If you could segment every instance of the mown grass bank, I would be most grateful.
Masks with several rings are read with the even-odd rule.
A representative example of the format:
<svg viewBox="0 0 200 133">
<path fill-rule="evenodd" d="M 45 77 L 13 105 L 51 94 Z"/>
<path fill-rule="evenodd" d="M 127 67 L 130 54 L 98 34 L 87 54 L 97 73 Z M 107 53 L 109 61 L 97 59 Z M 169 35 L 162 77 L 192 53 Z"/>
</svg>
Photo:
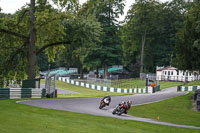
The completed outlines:
<svg viewBox="0 0 200 133">
<path fill-rule="evenodd" d="M 161 90 L 167 88 L 174 87 L 179 85 L 183 85 L 185 83 L 181 82 L 172 82 L 164 81 L 160 81 L 159 84 L 160 84 L 160 88 Z"/>
<path fill-rule="evenodd" d="M 186 86 L 200 86 L 200 80 L 196 80 L 198 81 L 189 82 L 183 85 Z"/>
<path fill-rule="evenodd" d="M 0 100 L 0 132 L 3 133 L 162 133 L 175 133 L 173 132 L 180 133 L 199 133 L 199 130 L 181 128 L 164 126 L 146 123 L 133 121 L 123 120 L 113 118 L 96 116 L 84 114 L 75 113 L 64 111 L 60 111 L 51 109 L 47 109 L 39 108 L 21 104 L 17 104 L 15 100 Z"/>
<path fill-rule="evenodd" d="M 101 97 L 105 96 L 109 94 L 112 96 L 128 95 L 131 95 L 131 93 L 128 94 L 124 93 L 116 93 L 101 91 L 95 90 L 88 88 L 83 87 L 70 84 L 69 84 L 65 82 L 59 81 L 57 79 L 56 84 L 56 88 L 60 88 L 75 92 L 79 93 L 77 94 L 59 94 L 58 97 L 60 98 L 75 97 Z M 44 84 L 44 80 L 43 79 L 41 83 Z"/>
<path fill-rule="evenodd" d="M 180 124 L 187 125 L 191 125 L 200 127 L 200 121 L 199 123 L 200 117 L 200 112 L 195 112 L 197 111 L 192 110 L 192 94 L 194 93 L 188 93 L 190 94 L 180 96 L 170 99 L 159 102 L 148 104 L 147 105 L 133 106 L 131 110 L 129 112 L 130 115 L 132 115 L 145 118 L 157 119 L 158 115 L 161 122 L 162 121 Z"/>
<path fill-rule="evenodd" d="M 101 91 L 94 90 L 87 88 L 74 85 L 66 83 L 67 82 L 59 81 L 57 79 L 56 83 L 56 87 L 80 93 L 78 94 L 60 94 L 59 97 L 99 97 L 104 96 L 108 94 L 111 94 L 112 96 L 129 95 L 127 94 L 114 93 Z M 145 81 L 143 80 L 127 79 L 122 81 L 124 82 L 118 81 L 115 82 L 121 82 L 121 88 L 145 88 Z M 200 85 L 200 81 L 195 81 L 187 83 L 180 82 L 176 82 L 160 81 L 159 84 L 160 84 L 160 88 L 161 90 L 167 88 L 174 87 L 180 85 L 189 86 Z M 45 80 L 41 80 L 41 84 L 45 84 Z M 112 87 L 119 88 L 118 83 L 116 83 L 116 84 L 117 85 Z"/>
</svg>

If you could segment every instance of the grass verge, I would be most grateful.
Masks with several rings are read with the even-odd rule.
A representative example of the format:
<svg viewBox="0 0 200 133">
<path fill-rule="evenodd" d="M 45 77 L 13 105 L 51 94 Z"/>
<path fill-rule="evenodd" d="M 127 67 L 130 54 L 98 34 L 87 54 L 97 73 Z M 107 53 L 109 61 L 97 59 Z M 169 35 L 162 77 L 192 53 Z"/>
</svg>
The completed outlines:
<svg viewBox="0 0 200 133">
<path fill-rule="evenodd" d="M 196 81 L 190 82 L 184 85 L 185 86 L 200 86 L 200 80 Z"/>
<path fill-rule="evenodd" d="M 112 96 L 130 95 L 134 93 L 128 93 L 130 94 L 124 93 L 116 93 L 101 91 L 91 89 L 83 87 L 70 84 L 69 84 L 65 82 L 59 81 L 57 79 L 56 83 L 56 87 L 59 88 L 65 89 L 70 91 L 77 92 L 79 93 L 77 94 L 59 94 L 58 97 L 60 98 L 75 97 L 100 97 L 105 96 L 109 94 Z M 44 84 L 44 80 L 43 79 L 41 83 Z"/>
<path fill-rule="evenodd" d="M 29 106 L 21 104 L 17 104 L 15 100 L 0 100 L 0 132 L 3 133 L 61 133 L 162 133 L 169 133 L 173 132 L 180 133 L 199 133 L 199 130 L 187 129 L 183 128 L 171 127 L 146 123 L 133 121 L 121 120 L 113 118 L 97 116 L 69 112 L 65 111 L 61 111 L 50 109 L 46 109 Z"/>
<path fill-rule="evenodd" d="M 158 115 L 159 117 L 161 122 L 162 121 L 174 123 L 186 125 L 191 125 L 200 127 L 200 121 L 199 123 L 200 117 L 200 112 L 196 112 L 192 110 L 192 101 L 191 101 L 193 93 L 188 93 L 190 94 L 180 96 L 170 99 L 165 100 L 160 102 L 153 103 L 145 105 L 143 105 L 132 107 L 132 108 L 129 112 L 130 115 L 146 118 L 157 119 Z"/>
<path fill-rule="evenodd" d="M 159 84 L 160 84 L 160 88 L 161 90 L 167 88 L 174 87 L 179 85 L 183 85 L 185 83 L 179 82 L 172 82 L 160 81 Z"/>
<path fill-rule="evenodd" d="M 145 88 L 145 80 L 135 79 L 119 79 L 121 80 L 112 81 L 112 82 L 111 86 L 115 88 Z"/>
</svg>

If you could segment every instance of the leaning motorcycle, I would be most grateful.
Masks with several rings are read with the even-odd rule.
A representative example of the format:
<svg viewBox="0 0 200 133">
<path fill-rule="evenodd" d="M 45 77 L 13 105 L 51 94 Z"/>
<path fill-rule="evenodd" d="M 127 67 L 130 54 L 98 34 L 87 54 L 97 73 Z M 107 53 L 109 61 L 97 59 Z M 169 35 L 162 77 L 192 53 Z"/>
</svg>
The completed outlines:
<svg viewBox="0 0 200 133">
<path fill-rule="evenodd" d="M 114 110 L 113 110 L 112 114 L 122 115 L 120 114 L 125 113 L 126 113 L 127 105 L 125 104 L 119 104 L 119 106 L 118 104 Z"/>
<path fill-rule="evenodd" d="M 108 98 L 104 98 L 106 99 L 101 100 L 100 104 L 99 109 L 101 109 L 107 105 L 109 105 L 109 102 Z"/>
</svg>

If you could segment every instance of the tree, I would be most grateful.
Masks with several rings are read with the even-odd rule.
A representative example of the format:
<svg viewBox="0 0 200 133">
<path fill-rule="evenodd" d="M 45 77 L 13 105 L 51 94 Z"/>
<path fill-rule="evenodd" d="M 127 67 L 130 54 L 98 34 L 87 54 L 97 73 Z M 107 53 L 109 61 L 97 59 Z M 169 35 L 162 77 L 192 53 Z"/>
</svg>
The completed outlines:
<svg viewBox="0 0 200 133">
<path fill-rule="evenodd" d="M 199 0 L 195 0 L 192 4 L 192 6 L 186 14 L 185 13 L 184 27 L 178 31 L 176 41 L 176 57 L 174 61 L 174 65 L 180 69 L 183 70 L 200 70 L 200 59 L 198 58 L 196 58 L 200 56 L 200 11 L 199 6 L 200 2 Z"/>
<path fill-rule="evenodd" d="M 176 41 L 175 37 L 178 29 L 182 28 L 184 19 L 184 15 L 187 11 L 190 6 L 190 4 L 181 0 L 174 0 L 171 2 L 161 3 L 151 0 L 146 1 L 138 1 L 134 4 L 126 17 L 125 23 L 121 29 L 122 35 L 121 37 L 123 41 L 123 46 L 122 44 L 123 52 L 123 61 L 126 66 L 131 66 L 131 70 L 134 70 L 134 75 L 139 75 L 139 70 L 140 72 L 144 69 L 144 72 L 155 72 L 156 66 L 166 66 L 171 65 L 171 59 L 174 58 L 175 52 L 174 50 Z M 143 64 L 144 68 L 141 68 L 142 57 L 143 57 Z M 145 30 L 148 31 L 145 35 Z M 145 44 L 141 43 L 145 41 Z M 138 68 L 140 64 L 140 70 Z M 144 49 L 141 48 L 144 46 Z M 143 41 L 142 40 L 143 37 Z"/>
<path fill-rule="evenodd" d="M 44 50 L 45 50 L 50 60 L 53 60 L 56 51 L 62 48 L 62 46 L 58 47 L 53 47 L 56 46 L 66 44 L 70 44 L 70 42 L 65 39 L 64 27 L 62 23 L 64 20 L 71 19 L 73 15 L 71 11 L 75 2 L 77 1 L 73 0 L 60 0 L 58 1 L 54 0 L 55 4 L 56 2 L 63 7 L 69 7 L 64 13 L 59 10 L 54 8 L 46 1 L 38 0 L 35 6 L 35 0 L 31 0 L 30 8 L 29 6 L 25 6 L 19 11 L 14 14 L 0 14 L 4 17 L 1 20 L 2 22 L 0 26 L 1 42 L 1 50 L 9 49 L 7 52 L 3 51 L 2 56 L 7 58 L 2 58 L 1 70 L 3 70 L 1 76 L 11 80 L 15 78 L 23 79 L 27 72 L 29 80 L 35 78 L 36 70 L 36 56 Z M 30 11 L 30 16 L 28 13 L 29 9 Z M 23 76 L 16 76 L 21 75 Z"/>
<path fill-rule="evenodd" d="M 69 21 L 68 21 L 64 24 L 66 28 L 67 27 L 65 32 L 67 33 L 71 32 L 70 33 L 67 37 L 67 41 L 68 39 L 71 43 L 71 45 L 65 47 L 65 48 L 62 53 L 59 54 L 61 60 L 64 60 L 67 66 L 79 66 L 81 75 L 81 78 L 83 78 L 82 68 L 86 68 L 90 69 L 91 67 L 91 56 L 87 53 L 96 48 L 96 44 L 100 42 L 100 39 L 99 39 L 102 34 L 102 29 L 100 23 L 96 20 L 95 16 L 85 16 L 77 15 L 73 20 Z"/>
<path fill-rule="evenodd" d="M 30 38 L 28 45 L 28 79 L 34 79 L 36 75 L 36 48 L 35 44 L 36 40 L 36 30 L 35 21 L 36 23 L 35 14 L 35 0 L 31 0 L 30 5 L 30 35 L 29 40 Z"/>
<path fill-rule="evenodd" d="M 119 34 L 119 27 L 118 23 L 117 18 L 119 18 L 119 15 L 123 14 L 124 2 L 124 0 L 103 0 L 105 1 L 99 0 L 91 0 L 84 4 L 82 10 L 84 11 L 80 12 L 84 15 L 92 14 L 96 16 L 97 20 L 100 22 L 104 33 L 101 37 L 101 43 L 97 44 L 99 53 L 96 62 L 94 59 L 93 63 L 99 63 L 100 61 L 104 68 L 104 77 L 108 79 L 108 65 L 119 64 L 121 63 L 121 59 L 122 55 Z M 88 53 L 88 55 L 93 55 L 97 56 L 97 54 L 95 53 Z M 97 50 L 92 50 L 92 52 L 97 51 Z"/>
<path fill-rule="evenodd" d="M 157 17 L 157 15 L 156 17 L 159 8 L 159 4 L 157 1 L 151 0 L 137 0 L 136 3 L 133 4 L 131 9 L 130 9 L 126 18 L 126 23 L 123 27 L 122 31 L 122 39 L 124 40 L 124 44 L 123 47 L 126 52 L 125 52 L 125 56 L 127 52 L 130 53 L 131 51 L 131 55 L 134 55 L 135 52 L 138 52 L 139 48 L 141 50 L 140 55 L 140 73 L 142 73 L 144 69 L 144 55 L 145 47 L 146 43 L 150 43 L 152 40 L 151 36 L 154 34 L 155 30 L 157 25 L 156 26 L 157 20 L 156 22 Z M 128 47 L 130 48 L 126 51 L 126 48 Z M 140 42 L 140 46 L 139 44 Z"/>
</svg>

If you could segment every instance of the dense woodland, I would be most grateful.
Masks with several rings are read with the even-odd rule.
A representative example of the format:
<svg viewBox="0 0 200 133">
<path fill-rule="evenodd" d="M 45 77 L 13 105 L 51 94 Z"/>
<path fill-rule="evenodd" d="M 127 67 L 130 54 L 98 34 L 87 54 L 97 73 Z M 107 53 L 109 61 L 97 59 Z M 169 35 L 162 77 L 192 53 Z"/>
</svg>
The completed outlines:
<svg viewBox="0 0 200 133">
<path fill-rule="evenodd" d="M 107 77 L 107 68 L 111 65 L 123 65 L 128 71 L 134 75 L 139 75 L 140 72 L 155 72 L 156 66 L 167 66 L 171 65 L 183 70 L 200 70 L 200 0 L 187 1 L 181 0 L 173 0 L 169 2 L 162 3 L 157 0 L 136 0 L 129 10 L 127 15 L 123 21 L 119 22 L 120 15 L 123 15 L 123 11 L 125 4 L 125 0 L 89 0 L 81 6 L 77 0 L 30 0 L 30 4 L 25 5 L 13 14 L 5 14 L 0 10 L 0 75 L 1 85 L 3 81 L 15 80 L 19 81 L 23 79 L 33 79 L 37 75 L 39 71 L 43 71 L 48 69 L 50 63 L 52 68 L 61 67 L 78 67 L 81 74 L 83 71 L 96 70 L 99 68 L 104 68 L 105 78 Z"/>
</svg>

